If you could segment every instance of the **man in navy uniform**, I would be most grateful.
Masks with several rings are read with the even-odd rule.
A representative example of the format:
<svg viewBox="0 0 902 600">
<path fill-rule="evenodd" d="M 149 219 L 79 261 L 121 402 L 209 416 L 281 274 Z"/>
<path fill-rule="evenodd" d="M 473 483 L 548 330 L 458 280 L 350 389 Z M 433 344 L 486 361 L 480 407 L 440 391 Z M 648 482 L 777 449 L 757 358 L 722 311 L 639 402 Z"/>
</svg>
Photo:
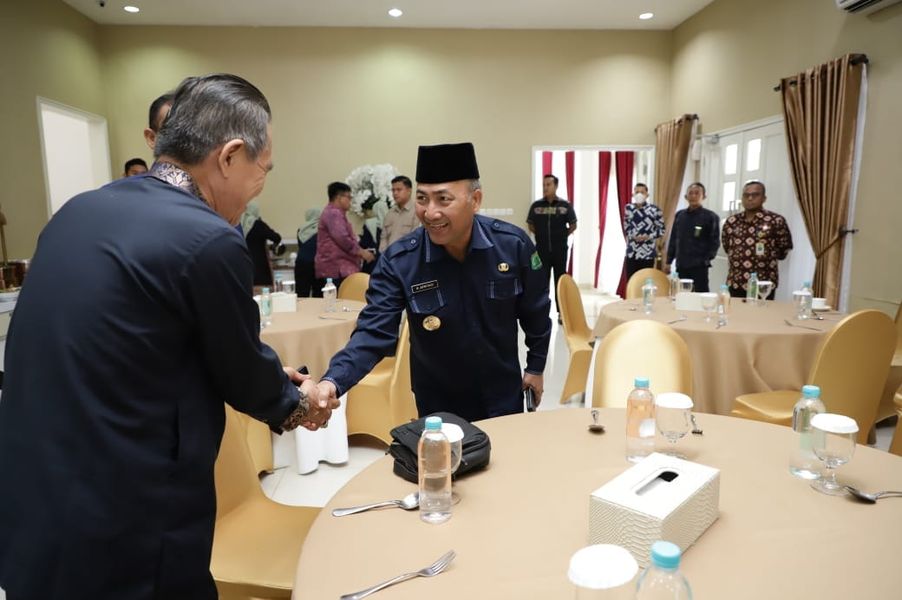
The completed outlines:
<svg viewBox="0 0 902 600">
<path fill-rule="evenodd" d="M 382 358 L 395 352 L 401 314 L 406 308 L 410 330 L 412 386 L 420 416 L 447 410 L 471 421 L 523 411 L 522 390 L 531 387 L 538 402 L 541 398 L 545 363 L 550 336 L 548 277 L 527 234 L 515 225 L 478 215 L 482 199 L 478 168 L 472 143 L 419 147 L 417 167 L 416 212 L 422 226 L 389 246 L 378 262 L 371 277 L 366 306 L 347 347 L 334 356 L 319 387 L 320 397 L 334 399 L 356 384 Z M 528 349 L 525 368 L 521 371 L 518 355 L 518 321 Z"/>
<path fill-rule="evenodd" d="M 259 340 L 259 310 L 251 295 L 253 266 L 243 238 L 233 229 L 249 200 L 260 192 L 271 166 L 270 106 L 261 92 L 247 81 L 227 74 L 186 79 L 176 92 L 172 109 L 155 142 L 157 160 L 149 173 L 120 180 L 70 199 L 42 230 L 32 265 L 11 321 L 6 350 L 6 374 L 0 410 L 0 584 L 11 598 L 213 599 L 217 594 L 209 569 L 215 516 L 214 463 L 224 428 L 224 401 L 281 431 L 302 424 L 316 429 L 330 415 L 305 398 L 317 388 L 292 369 L 283 369 L 276 354 Z"/>
</svg>

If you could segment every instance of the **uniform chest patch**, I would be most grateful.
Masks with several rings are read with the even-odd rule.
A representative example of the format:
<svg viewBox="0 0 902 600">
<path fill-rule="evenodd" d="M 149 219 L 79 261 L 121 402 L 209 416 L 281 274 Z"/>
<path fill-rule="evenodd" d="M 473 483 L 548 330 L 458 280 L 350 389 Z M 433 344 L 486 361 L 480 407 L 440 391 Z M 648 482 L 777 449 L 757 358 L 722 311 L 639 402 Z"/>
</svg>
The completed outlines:
<svg viewBox="0 0 902 600">
<path fill-rule="evenodd" d="M 433 280 L 425 282 L 417 283 L 411 285 L 411 291 L 415 294 L 439 288 L 439 284 L 437 280 Z"/>
</svg>

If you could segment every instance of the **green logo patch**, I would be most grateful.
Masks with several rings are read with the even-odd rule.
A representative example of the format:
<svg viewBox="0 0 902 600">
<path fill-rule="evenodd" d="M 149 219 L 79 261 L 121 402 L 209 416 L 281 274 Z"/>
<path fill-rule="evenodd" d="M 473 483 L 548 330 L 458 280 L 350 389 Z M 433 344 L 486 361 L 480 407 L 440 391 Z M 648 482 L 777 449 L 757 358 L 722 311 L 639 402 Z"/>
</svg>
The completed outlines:
<svg viewBox="0 0 902 600">
<path fill-rule="evenodd" d="M 542 262 L 537 252 L 534 252 L 531 257 L 531 266 L 532 270 L 538 270 L 542 268 Z"/>
</svg>

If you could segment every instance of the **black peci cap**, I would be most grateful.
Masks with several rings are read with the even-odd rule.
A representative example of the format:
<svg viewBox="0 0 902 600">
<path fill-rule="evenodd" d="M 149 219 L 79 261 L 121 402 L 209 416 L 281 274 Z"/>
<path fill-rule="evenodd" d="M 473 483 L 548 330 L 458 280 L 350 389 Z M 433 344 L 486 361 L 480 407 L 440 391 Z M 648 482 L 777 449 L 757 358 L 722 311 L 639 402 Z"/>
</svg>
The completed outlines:
<svg viewBox="0 0 902 600">
<path fill-rule="evenodd" d="M 478 179 L 479 173 L 473 143 L 459 143 L 428 146 L 419 146 L 416 173 L 416 182 L 421 183 L 441 183 L 454 181 Z"/>
</svg>

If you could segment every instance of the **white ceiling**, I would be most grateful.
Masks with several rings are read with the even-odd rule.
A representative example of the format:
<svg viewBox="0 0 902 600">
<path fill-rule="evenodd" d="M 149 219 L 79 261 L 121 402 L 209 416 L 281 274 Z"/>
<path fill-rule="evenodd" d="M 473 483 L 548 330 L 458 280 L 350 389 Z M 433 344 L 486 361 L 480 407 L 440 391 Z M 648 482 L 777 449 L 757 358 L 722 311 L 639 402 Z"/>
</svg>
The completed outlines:
<svg viewBox="0 0 902 600">
<path fill-rule="evenodd" d="M 97 23 L 121 25 L 292 26 L 351 27 L 463 28 L 468 29 L 611 29 L 671 30 L 714 0 L 261 0 L 62 0 Z M 402 9 L 405 14 L 398 20 L 388 16 L 387 10 L 394 7 Z M 644 12 L 654 12 L 654 19 L 639 21 L 638 15 Z M 130 14 L 122 9 L 129 4 L 139 7 L 140 13 Z"/>
</svg>

